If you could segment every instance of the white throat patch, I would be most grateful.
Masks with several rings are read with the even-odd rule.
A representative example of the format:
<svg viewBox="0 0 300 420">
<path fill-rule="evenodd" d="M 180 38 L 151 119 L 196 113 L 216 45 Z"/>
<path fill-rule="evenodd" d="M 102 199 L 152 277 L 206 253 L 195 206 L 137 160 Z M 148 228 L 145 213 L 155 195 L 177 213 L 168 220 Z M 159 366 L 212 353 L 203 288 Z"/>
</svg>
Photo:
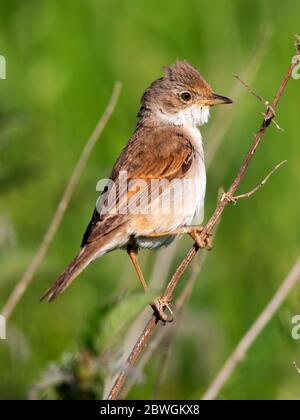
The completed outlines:
<svg viewBox="0 0 300 420">
<path fill-rule="evenodd" d="M 209 118 L 210 114 L 209 106 L 192 105 L 188 108 L 180 111 L 175 114 L 166 114 L 159 112 L 160 119 L 161 118 L 169 123 L 180 126 L 181 125 L 192 127 L 197 127 L 207 123 Z"/>
</svg>

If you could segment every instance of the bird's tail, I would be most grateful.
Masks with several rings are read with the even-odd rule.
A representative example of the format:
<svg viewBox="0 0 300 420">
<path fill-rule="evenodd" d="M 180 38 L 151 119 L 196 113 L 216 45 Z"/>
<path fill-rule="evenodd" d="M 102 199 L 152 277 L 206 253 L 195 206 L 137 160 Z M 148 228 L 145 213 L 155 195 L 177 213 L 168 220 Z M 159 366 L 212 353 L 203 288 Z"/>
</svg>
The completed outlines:
<svg viewBox="0 0 300 420">
<path fill-rule="evenodd" d="M 45 292 L 41 298 L 41 300 L 46 299 L 49 303 L 53 300 L 67 288 L 72 282 L 86 267 L 96 256 L 99 252 L 99 249 L 95 249 L 95 247 L 87 245 L 81 249 L 80 253 L 78 254 L 50 288 Z"/>
</svg>

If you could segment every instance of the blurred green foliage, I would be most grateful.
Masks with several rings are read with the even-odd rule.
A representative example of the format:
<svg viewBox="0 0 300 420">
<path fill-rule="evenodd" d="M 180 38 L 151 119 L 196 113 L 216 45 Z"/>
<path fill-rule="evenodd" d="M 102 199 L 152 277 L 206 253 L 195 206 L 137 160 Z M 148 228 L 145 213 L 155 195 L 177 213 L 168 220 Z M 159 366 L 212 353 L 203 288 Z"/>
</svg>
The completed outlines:
<svg viewBox="0 0 300 420">
<path fill-rule="evenodd" d="M 177 58 L 186 59 L 196 65 L 218 93 L 227 95 L 236 82 L 232 76 L 244 67 L 260 30 L 267 25 L 271 28 L 272 37 L 252 87 L 267 99 L 272 97 L 293 55 L 293 36 L 299 29 L 300 3 L 296 0 L 239 0 L 206 2 L 202 0 L 171 1 L 77 0 L 27 1 L 13 0 L 0 3 L 0 53 L 7 59 L 7 80 L 0 80 L 0 301 L 2 305 L 32 257 L 49 222 L 86 139 L 102 113 L 117 79 L 123 82 L 123 91 L 117 108 L 91 158 L 58 233 L 43 264 L 8 325 L 9 340 L 0 342 L 0 398 L 27 398 L 31 387 L 50 361 L 61 360 L 62 354 L 77 352 L 82 332 L 89 326 L 94 313 L 119 296 L 125 285 L 129 298 L 139 285 L 132 268 L 123 269 L 128 257 L 120 251 L 107 255 L 87 269 L 67 292 L 52 305 L 38 303 L 39 297 L 76 252 L 97 197 L 95 189 L 97 180 L 109 175 L 112 164 L 133 130 L 140 96 L 151 81 L 160 76 L 162 66 L 173 63 Z M 288 163 L 254 197 L 226 210 L 214 246 L 185 311 L 185 317 L 172 348 L 168 371 L 161 390 L 160 398 L 199 398 L 228 354 L 267 302 L 300 253 L 299 103 L 300 81 L 292 80 L 280 104 L 277 115 L 278 122 L 285 130 L 283 134 L 271 126 L 241 188 L 242 192 L 251 189 L 280 160 L 287 159 Z M 299 289 L 295 290 L 257 341 L 245 361 L 236 371 L 220 395 L 225 399 L 299 398 L 300 379 L 292 365 L 293 360 L 300 361 L 299 343 L 291 339 L 291 317 L 300 312 Z M 230 183 L 259 124 L 262 106 L 247 93 L 225 112 L 234 114 L 234 121 L 209 170 L 206 206 L 206 217 L 213 209 L 218 188 Z M 151 398 L 159 369 L 160 351 L 156 353 L 146 367 L 146 381 L 131 389 L 130 398 Z M 173 265 L 173 270 L 189 245 L 189 240 L 182 240 Z M 149 262 L 143 265 L 148 277 L 155 254 L 151 253 Z M 205 136 L 209 127 L 203 127 L 205 143 L 213 140 Z M 48 397 L 56 398 L 66 394 L 49 393 Z M 211 126 L 218 109 L 212 111 Z M 112 314 L 111 321 L 114 326 L 117 319 Z"/>
</svg>

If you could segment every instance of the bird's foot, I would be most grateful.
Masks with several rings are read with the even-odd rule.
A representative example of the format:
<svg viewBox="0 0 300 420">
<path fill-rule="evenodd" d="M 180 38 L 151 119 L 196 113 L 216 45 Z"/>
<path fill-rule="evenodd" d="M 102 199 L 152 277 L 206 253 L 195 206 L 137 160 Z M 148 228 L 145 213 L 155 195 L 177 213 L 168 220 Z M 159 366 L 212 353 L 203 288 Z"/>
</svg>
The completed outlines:
<svg viewBox="0 0 300 420">
<path fill-rule="evenodd" d="M 172 322 L 173 320 L 173 313 L 169 298 L 160 297 L 156 299 L 155 300 L 151 305 L 158 320 L 160 320 L 164 325 L 168 322 Z M 165 312 L 165 308 L 166 310 L 167 308 L 171 315 L 169 317 Z"/>
<path fill-rule="evenodd" d="M 192 238 L 197 244 L 199 247 L 200 248 L 210 250 L 212 249 L 212 241 L 211 237 L 212 235 L 208 233 L 205 233 L 204 237 L 202 239 L 203 229 L 205 229 L 201 226 L 197 227 L 197 226 L 193 227 L 192 227 L 189 233 Z"/>
</svg>

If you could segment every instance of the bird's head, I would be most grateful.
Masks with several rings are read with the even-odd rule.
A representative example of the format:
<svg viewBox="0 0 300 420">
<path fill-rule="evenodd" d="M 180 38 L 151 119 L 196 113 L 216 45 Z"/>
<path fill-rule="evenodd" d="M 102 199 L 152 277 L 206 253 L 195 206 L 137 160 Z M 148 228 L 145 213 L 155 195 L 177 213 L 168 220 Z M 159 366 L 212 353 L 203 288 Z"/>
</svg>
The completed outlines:
<svg viewBox="0 0 300 420">
<path fill-rule="evenodd" d="M 145 92 L 141 100 L 141 109 L 139 114 L 140 118 L 144 116 L 149 116 L 158 118 L 175 125 L 181 125 L 198 126 L 206 123 L 209 117 L 209 111 L 210 107 L 215 105 L 232 103 L 231 99 L 214 93 L 211 87 L 196 69 L 190 64 L 185 61 L 177 61 L 175 65 L 165 68 L 165 76 L 153 82 Z"/>
</svg>

